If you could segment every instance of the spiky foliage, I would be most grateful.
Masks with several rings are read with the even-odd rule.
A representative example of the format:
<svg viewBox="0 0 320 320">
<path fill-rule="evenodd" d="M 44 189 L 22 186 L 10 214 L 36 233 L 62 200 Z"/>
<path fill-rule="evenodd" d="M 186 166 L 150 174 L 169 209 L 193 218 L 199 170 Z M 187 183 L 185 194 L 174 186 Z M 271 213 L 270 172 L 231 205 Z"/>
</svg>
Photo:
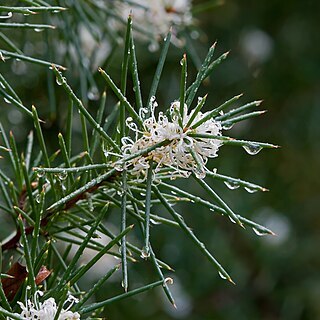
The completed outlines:
<svg viewBox="0 0 320 320">
<path fill-rule="evenodd" d="M 157 114 L 155 98 L 171 39 L 171 31 L 166 35 L 147 99 L 142 96 L 135 49 L 131 15 L 127 23 L 124 45 L 120 85 L 116 85 L 104 68 L 99 68 L 100 76 L 117 99 L 111 110 L 106 111 L 106 94 L 97 91 L 90 65 L 85 62 L 74 26 L 79 27 L 80 21 L 86 25 L 90 10 L 97 9 L 105 14 L 95 1 L 71 3 L 77 13 L 72 19 L 62 7 L 52 7 L 42 1 L 28 1 L 30 7 L 11 7 L 13 13 L 31 15 L 35 12 L 60 12 L 64 17 L 54 16 L 58 24 L 63 22 L 67 25 L 64 46 L 74 46 L 78 54 L 72 63 L 80 66 L 82 84 L 89 84 L 95 88 L 95 99 L 100 99 L 100 105 L 95 115 L 87 110 L 88 87 L 81 85 L 80 98 L 63 74 L 64 66 L 29 57 L 11 43 L 11 51 L 1 50 L 4 61 L 9 57 L 45 65 L 50 78 L 56 78 L 56 84 L 49 81 L 49 90 L 53 98 L 59 85 L 64 89 L 64 99 L 69 101 L 65 131 L 58 134 L 59 150 L 52 153 L 46 143 L 47 138 L 43 133 L 43 120 L 39 118 L 37 108 L 25 106 L 5 77 L 1 77 L 1 94 L 12 104 L 11 108 L 17 107 L 33 120 L 34 129 L 28 137 L 25 152 L 18 150 L 14 135 L 1 127 L 2 146 L 1 150 L 11 165 L 11 174 L 0 169 L 0 187 L 3 198 L 1 209 L 6 215 L 11 217 L 16 229 L 11 237 L 1 243 L 4 269 L 0 290 L 1 301 L 0 314 L 13 319 L 21 319 L 30 309 L 36 315 L 44 305 L 54 311 L 54 320 L 67 313 L 64 307 L 70 293 L 79 299 L 72 306 L 70 316 L 86 318 L 101 311 L 106 305 L 161 285 L 171 304 L 176 305 L 168 285 L 173 281 L 166 276 L 173 271 L 167 263 L 159 259 L 153 249 L 152 230 L 160 224 L 183 233 L 213 266 L 222 278 L 233 282 L 231 277 L 201 240 L 201 233 L 187 225 L 182 215 L 173 205 L 182 202 L 202 204 L 208 210 L 224 216 L 241 227 L 252 229 L 259 235 L 273 235 L 272 231 L 252 221 L 232 210 L 210 185 L 209 179 L 216 179 L 223 182 L 232 190 L 242 185 L 248 192 L 267 191 L 263 187 L 207 169 L 206 164 L 209 158 L 217 157 L 220 147 L 241 146 L 252 156 L 264 148 L 277 148 L 272 144 L 236 139 L 224 134 L 234 124 L 262 113 L 264 111 L 247 111 L 260 105 L 260 100 L 231 108 L 242 96 L 238 95 L 207 112 L 200 111 L 206 101 L 206 96 L 194 101 L 202 83 L 226 57 L 226 53 L 215 59 L 215 44 L 211 47 L 194 80 L 187 79 L 187 55 L 182 56 L 181 64 L 181 79 L 180 96 L 173 99 L 172 104 Z M 84 294 L 78 283 L 96 263 L 107 255 L 121 259 L 121 263 L 109 267 L 94 287 Z M 139 261 L 150 261 L 154 268 L 154 282 L 134 289 L 130 287 L 130 265 Z M 99 302 L 88 302 L 90 297 L 116 272 L 121 269 L 124 292 Z M 174 179 L 194 179 L 209 196 L 208 200 L 176 186 Z M 73 122 L 80 115 L 83 150 L 75 153 Z M 89 248 L 95 252 L 83 266 L 79 264 L 81 257 Z M 130 101 L 126 93 L 132 79 L 135 102 Z M 116 232 L 108 223 L 111 213 L 116 224 Z M 10 269 L 8 252 L 14 252 L 14 260 Z M 46 24 L 41 24 L 30 28 L 52 28 Z M 24 23 L 13 27 L 25 28 L 31 25 Z M 71 56 L 66 55 L 60 61 L 66 63 Z M 99 242 L 98 237 L 107 237 L 106 243 Z M 25 313 L 20 313 L 17 300 Z M 45 296 L 40 298 L 39 287 Z M 38 140 L 34 144 L 34 132 Z M 110 14 L 114 8 L 105 11 Z"/>
</svg>

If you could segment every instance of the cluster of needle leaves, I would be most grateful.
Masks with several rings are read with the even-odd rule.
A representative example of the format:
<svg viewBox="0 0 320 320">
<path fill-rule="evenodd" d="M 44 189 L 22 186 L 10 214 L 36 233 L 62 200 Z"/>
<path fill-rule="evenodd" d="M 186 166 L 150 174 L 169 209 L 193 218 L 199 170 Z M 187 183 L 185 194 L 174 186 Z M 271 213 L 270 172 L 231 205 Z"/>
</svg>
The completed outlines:
<svg viewBox="0 0 320 320">
<path fill-rule="evenodd" d="M 139 115 L 139 110 L 144 107 L 151 108 L 153 98 L 156 94 L 170 43 L 171 32 L 167 35 L 162 46 L 160 56 L 148 97 L 144 103 L 140 88 L 140 83 L 132 29 L 132 21 L 129 17 L 125 36 L 120 86 L 116 85 L 106 71 L 99 69 L 101 76 L 118 101 L 109 113 L 105 109 L 107 96 L 104 92 L 100 98 L 98 111 L 94 116 L 87 110 L 85 102 L 78 97 L 63 74 L 64 67 L 24 55 L 4 34 L 0 35 L 12 50 L 1 50 L 1 56 L 6 64 L 8 58 L 46 65 L 49 73 L 56 78 L 56 86 L 61 86 L 65 92 L 65 99 L 69 100 L 65 132 L 58 135 L 59 150 L 52 153 L 48 150 L 42 124 L 47 119 L 40 119 L 36 107 L 29 108 L 25 106 L 4 76 L 0 78 L 0 93 L 10 104 L 10 108 L 17 107 L 33 120 L 34 128 L 27 137 L 25 151 L 18 150 L 14 135 L 1 126 L 0 133 L 2 141 L 1 152 L 11 165 L 11 173 L 0 169 L 1 214 L 11 218 L 15 227 L 13 234 L 1 243 L 0 258 L 0 318 L 19 319 L 17 301 L 22 301 L 35 295 L 38 289 L 46 293 L 43 298 L 54 297 L 62 306 L 69 291 L 81 301 L 72 307 L 84 318 L 100 313 L 106 305 L 159 286 L 163 289 L 170 302 L 175 306 L 174 298 L 170 291 L 171 278 L 166 277 L 173 270 L 166 262 L 159 259 L 152 245 L 152 230 L 160 224 L 184 233 L 218 272 L 221 278 L 234 282 L 231 277 L 201 240 L 201 233 L 197 230 L 193 231 L 173 205 L 178 202 L 196 203 L 247 229 L 252 229 L 259 235 L 273 235 L 272 231 L 242 216 L 231 209 L 210 185 L 210 178 L 222 181 L 231 189 L 243 187 L 250 192 L 267 190 L 255 184 L 215 172 L 207 172 L 205 180 L 192 175 L 189 179 L 194 179 L 209 196 L 209 200 L 178 187 L 171 181 L 170 168 L 164 168 L 155 174 L 155 164 L 151 161 L 145 180 L 139 180 L 130 173 L 130 166 L 126 165 L 134 158 L 145 156 L 168 141 L 152 146 L 130 155 L 123 156 L 121 152 L 121 138 L 129 135 L 126 120 L 129 115 L 144 132 L 143 122 Z M 193 82 L 187 79 L 187 60 L 185 55 L 181 62 L 181 83 L 180 96 L 175 99 L 199 112 L 206 101 L 206 97 L 194 103 L 198 90 L 202 83 L 226 57 L 227 53 L 215 58 L 215 44 L 210 48 Z M 260 100 L 230 108 L 242 95 L 237 95 L 209 112 L 207 116 L 221 122 L 225 130 L 243 120 L 257 116 L 264 111 L 249 111 L 259 105 Z M 120 259 L 120 263 L 106 270 L 101 278 L 88 292 L 83 292 L 78 283 L 95 264 L 109 254 Z M 155 281 L 136 288 L 131 288 L 129 275 L 131 263 L 148 261 L 153 265 Z M 93 302 L 89 299 L 99 290 L 112 275 L 121 271 L 123 292 L 106 300 Z M 242 147 L 253 156 L 263 148 L 276 148 L 271 144 L 235 139 L 227 136 L 213 137 L 198 136 L 198 138 L 219 138 L 226 145 Z M 0 7 L 1 11 L 31 14 L 40 11 L 63 11 L 63 7 L 50 7 L 42 1 L 28 1 L 31 7 Z M 81 131 L 84 147 L 82 152 L 73 154 L 73 120 L 79 113 L 81 121 Z M 79 264 L 81 256 L 88 247 L 97 253 L 83 265 Z M 129 76 L 132 81 L 135 101 L 131 103 L 126 97 Z M 111 213 L 118 220 L 117 231 L 109 227 L 108 220 Z M 96 234 L 104 234 L 110 241 L 106 244 L 101 244 Z M 28 24 L 17 28 L 52 28 L 48 25 L 37 26 Z M 0 24 L 0 28 L 11 28 L 10 24 Z M 137 229 L 134 237 L 130 236 L 133 229 Z M 72 255 L 72 247 L 77 249 Z M 157 213 L 153 209 L 156 205 Z"/>
</svg>

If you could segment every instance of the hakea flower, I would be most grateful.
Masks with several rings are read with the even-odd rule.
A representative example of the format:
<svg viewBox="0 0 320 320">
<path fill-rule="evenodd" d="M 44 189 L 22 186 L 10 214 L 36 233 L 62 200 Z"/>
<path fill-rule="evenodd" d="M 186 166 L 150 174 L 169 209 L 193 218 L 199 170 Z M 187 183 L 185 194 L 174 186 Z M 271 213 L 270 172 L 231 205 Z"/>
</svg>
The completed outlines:
<svg viewBox="0 0 320 320">
<path fill-rule="evenodd" d="M 31 320 L 54 320 L 58 309 L 57 305 L 54 298 L 49 298 L 43 302 L 38 302 L 38 296 L 42 296 L 44 292 L 37 291 L 32 302 L 29 298 L 25 304 L 18 302 L 19 305 L 22 311 L 19 315 L 21 318 Z M 71 307 L 76 303 L 78 303 L 78 299 L 69 294 L 63 306 L 67 305 L 67 309 L 62 309 L 58 318 L 58 320 L 76 320 L 80 319 L 80 313 L 70 311 Z M 11 317 L 6 319 L 11 320 Z"/>
<path fill-rule="evenodd" d="M 139 27 L 141 31 L 145 31 L 149 34 L 151 33 L 156 36 L 163 36 L 167 33 L 171 26 L 176 26 L 176 27 L 188 25 L 192 24 L 191 5 L 191 0 L 159 0 L 155 1 L 143 0 L 135 0 L 135 5 L 127 3 L 117 3 L 117 10 L 122 16 L 126 20 L 131 11 L 135 22 L 135 24 Z M 178 40 L 173 37 L 173 39 L 178 45 Z"/>
<path fill-rule="evenodd" d="M 192 125 L 198 122 L 208 114 L 199 112 L 193 117 L 194 109 L 188 116 L 186 104 L 184 110 L 182 119 L 178 114 L 180 109 L 180 101 L 173 102 L 169 110 L 170 118 L 161 111 L 156 119 L 155 112 L 157 104 L 153 99 L 151 110 L 151 116 L 143 121 L 145 130 L 144 132 L 139 131 L 135 123 L 132 122 L 132 118 L 127 118 L 127 126 L 136 133 L 135 141 L 128 137 L 122 138 L 122 150 L 125 156 L 136 153 L 141 150 L 167 140 L 169 142 L 165 145 L 157 148 L 146 155 L 132 159 L 127 165 L 132 175 L 140 176 L 145 179 L 150 159 L 157 164 L 155 171 L 157 173 L 163 167 L 167 167 L 171 169 L 172 179 L 178 176 L 183 177 L 188 177 L 193 172 L 198 178 L 204 178 L 207 170 L 206 165 L 208 158 L 213 158 L 217 156 L 218 150 L 222 143 L 221 141 L 216 139 L 200 138 L 191 137 L 189 134 L 209 134 L 215 136 L 220 136 L 222 128 L 221 123 L 212 119 L 207 120 L 193 129 Z M 146 110 L 142 109 L 140 113 L 141 118 Z M 188 126 L 187 125 L 191 117 L 194 118 Z"/>
</svg>

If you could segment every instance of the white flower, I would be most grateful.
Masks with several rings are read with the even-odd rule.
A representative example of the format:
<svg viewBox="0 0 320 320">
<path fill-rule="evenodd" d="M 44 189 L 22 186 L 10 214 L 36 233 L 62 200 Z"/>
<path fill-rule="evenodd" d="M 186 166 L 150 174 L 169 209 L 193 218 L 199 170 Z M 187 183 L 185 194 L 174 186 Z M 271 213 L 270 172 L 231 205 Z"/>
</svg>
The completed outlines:
<svg viewBox="0 0 320 320">
<path fill-rule="evenodd" d="M 204 178 L 207 170 L 205 166 L 208 159 L 216 157 L 218 150 L 222 143 L 219 139 L 197 138 L 189 136 L 190 133 L 197 134 L 209 134 L 215 136 L 220 136 L 222 128 L 221 123 L 212 119 L 207 120 L 193 130 L 192 125 L 204 118 L 207 113 L 198 112 L 191 124 L 187 128 L 186 126 L 194 110 L 188 115 L 186 104 L 184 107 L 183 117 L 180 122 L 177 113 L 179 113 L 180 102 L 173 102 L 170 108 L 171 120 L 160 111 L 157 119 L 155 116 L 155 109 L 157 104 L 154 100 L 151 110 L 151 116 L 144 121 L 145 132 L 140 132 L 130 118 L 127 119 L 127 124 L 131 130 L 136 131 L 136 136 L 135 141 L 128 137 L 122 138 L 122 150 L 125 156 L 136 153 L 141 150 L 166 140 L 169 143 L 152 151 L 147 155 L 135 158 L 126 164 L 130 169 L 130 173 L 134 175 L 140 175 L 145 178 L 147 169 L 149 168 L 149 160 L 151 159 L 158 164 L 154 172 L 159 172 L 161 167 L 168 167 L 174 169 L 172 173 L 172 177 L 178 176 L 187 177 L 193 172 L 200 178 Z"/>
<path fill-rule="evenodd" d="M 58 307 L 56 303 L 54 298 L 49 298 L 43 302 L 39 302 L 38 296 L 42 296 L 44 292 L 37 291 L 32 302 L 29 298 L 25 304 L 18 302 L 22 312 L 18 315 L 24 319 L 33 320 L 54 320 Z M 58 319 L 61 320 L 76 320 L 80 319 L 80 313 L 70 311 L 71 307 L 76 303 L 78 303 L 78 299 L 69 294 L 64 304 L 64 308 L 66 304 L 67 305 L 66 309 L 62 309 Z M 12 318 L 7 318 L 9 320 Z"/>
<path fill-rule="evenodd" d="M 131 11 L 135 25 L 139 27 L 139 29 L 144 31 L 149 34 L 151 33 L 157 37 L 166 35 L 172 25 L 177 27 L 185 25 L 190 25 L 192 21 L 191 10 L 191 0 L 159 0 L 155 1 L 143 0 L 136 0 L 135 5 L 124 3 L 117 3 L 117 10 L 124 20 L 126 20 Z M 174 37 L 173 40 L 177 40 Z"/>
</svg>

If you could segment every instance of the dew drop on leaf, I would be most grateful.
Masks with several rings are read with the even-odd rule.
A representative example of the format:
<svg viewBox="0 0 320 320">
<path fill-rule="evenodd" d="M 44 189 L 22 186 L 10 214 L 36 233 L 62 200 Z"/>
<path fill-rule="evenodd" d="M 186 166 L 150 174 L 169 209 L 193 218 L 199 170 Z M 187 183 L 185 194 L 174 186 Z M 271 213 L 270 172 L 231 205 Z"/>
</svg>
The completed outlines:
<svg viewBox="0 0 320 320">
<path fill-rule="evenodd" d="M 228 216 L 230 221 L 235 224 L 237 222 L 230 216 Z"/>
<path fill-rule="evenodd" d="M 261 230 L 255 229 L 257 228 L 252 228 L 252 229 L 256 235 L 261 236 L 269 235 L 269 232 Z"/>
<path fill-rule="evenodd" d="M 45 171 L 43 170 L 37 170 L 37 172 L 36 173 L 38 178 L 40 178 L 44 177 L 45 173 Z"/>
<path fill-rule="evenodd" d="M 40 203 L 41 199 L 41 197 L 39 193 L 35 198 L 35 201 L 38 203 Z"/>
<path fill-rule="evenodd" d="M 142 251 L 141 252 L 141 257 L 142 259 L 146 259 L 150 257 L 150 251 L 149 247 L 143 247 Z"/>
<path fill-rule="evenodd" d="M 64 170 L 62 171 L 58 174 L 58 179 L 61 181 L 65 180 L 67 177 L 68 176 L 67 171 Z"/>
<path fill-rule="evenodd" d="M 250 193 L 254 193 L 258 191 L 256 188 L 244 187 L 245 190 Z"/>
<path fill-rule="evenodd" d="M 234 181 L 224 181 L 224 183 L 230 190 L 234 190 L 240 187 L 239 183 Z"/>
<path fill-rule="evenodd" d="M 226 277 L 222 272 L 219 271 L 218 273 L 221 278 L 225 280 L 227 279 L 227 275 Z"/>
<path fill-rule="evenodd" d="M 63 83 L 63 78 L 57 77 L 56 78 L 56 82 L 60 87 Z"/>
<path fill-rule="evenodd" d="M 222 128 L 225 130 L 229 130 L 235 125 L 233 124 L 235 123 L 225 122 Z"/>
<path fill-rule="evenodd" d="M 261 151 L 262 149 L 262 147 L 256 144 L 247 144 L 249 145 L 244 145 L 243 147 L 246 152 L 250 155 L 255 155 Z"/>
</svg>

